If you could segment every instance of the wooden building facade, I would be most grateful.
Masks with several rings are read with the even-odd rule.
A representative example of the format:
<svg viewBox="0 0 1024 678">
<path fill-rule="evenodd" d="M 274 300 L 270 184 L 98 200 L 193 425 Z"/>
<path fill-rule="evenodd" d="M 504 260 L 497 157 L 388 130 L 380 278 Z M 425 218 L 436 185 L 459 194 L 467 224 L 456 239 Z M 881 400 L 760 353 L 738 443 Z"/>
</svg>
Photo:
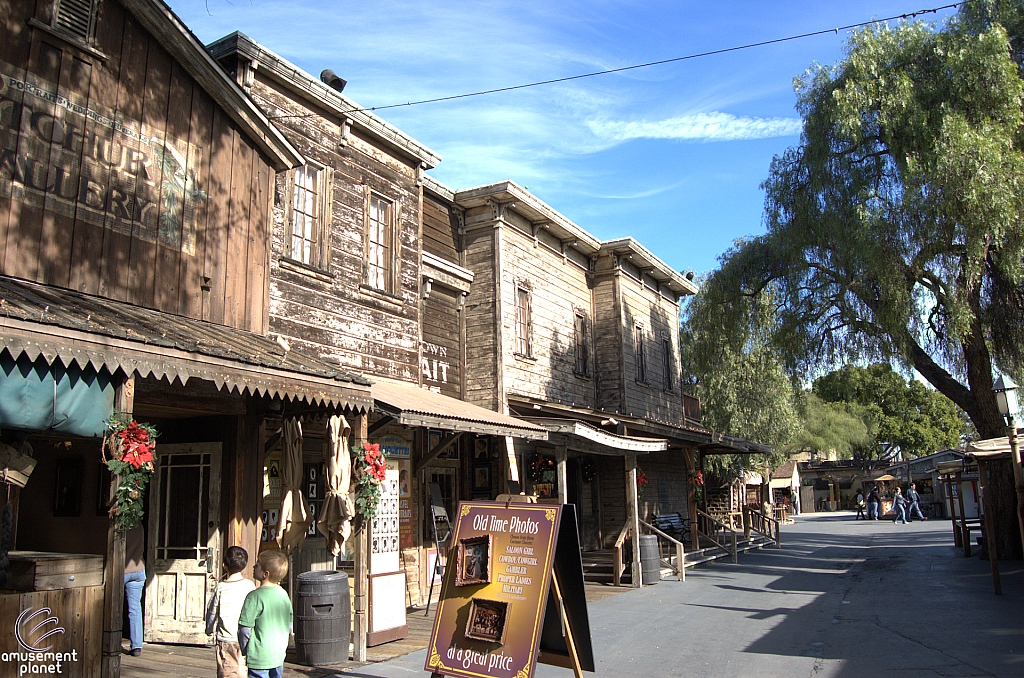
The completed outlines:
<svg viewBox="0 0 1024 678">
<path fill-rule="evenodd" d="M 113 409 L 124 412 L 159 429 L 159 466 L 147 500 L 146 640 L 206 643 L 203 616 L 226 546 L 240 545 L 253 555 L 260 544 L 264 449 L 284 416 L 345 412 L 362 432 L 373 402 L 367 380 L 269 339 L 272 206 L 277 173 L 303 164 L 302 157 L 164 4 L 150 0 L 16 0 L 4 3 L 0 26 L 0 359 L 0 389 L 20 394 L 19 407 L 0 407 L 0 450 L 30 453 L 36 467 L 24 487 L 6 486 L 11 516 L 12 561 L 32 565 L 72 557 L 100 563 L 101 571 L 53 589 L 53 580 L 28 580 L 27 589 L 0 596 L 0 623 L 10 630 L 24 610 L 48 605 L 67 631 L 51 640 L 54 652 L 77 652 L 79 661 L 64 665 L 64 676 L 118 675 L 121 650 L 124 539 L 107 517 L 112 484 L 101 459 L 101 438 Z M 19 651 L 13 635 L 6 635 L 3 652 Z M 45 404 L 32 400 L 41 385 Z"/>
<path fill-rule="evenodd" d="M 401 567 L 406 576 L 406 602 L 416 606 L 425 599 L 437 550 L 434 540 L 430 487 L 434 485 L 448 512 L 473 493 L 474 458 L 494 465 L 493 478 L 502 477 L 501 452 L 505 437 L 547 438 L 545 429 L 494 411 L 463 404 L 465 325 L 463 307 L 474 275 L 463 266 L 458 215 L 449 209 L 451 192 L 423 174 L 441 160 L 432 151 L 344 96 L 332 78 L 316 79 L 241 33 L 234 33 L 210 45 L 209 50 L 302 153 L 306 165 L 279 175 L 275 186 L 270 261 L 270 332 L 329 363 L 356 370 L 372 379 L 375 410 L 369 420 L 369 441 L 383 446 L 400 477 L 399 547 Z M 303 548 L 301 570 L 334 566 L 318 535 L 311 533 Z M 320 443 L 313 439 L 306 448 L 305 462 L 313 465 L 320 457 Z M 496 497 L 500 484 L 475 487 L 477 496 Z"/>
</svg>

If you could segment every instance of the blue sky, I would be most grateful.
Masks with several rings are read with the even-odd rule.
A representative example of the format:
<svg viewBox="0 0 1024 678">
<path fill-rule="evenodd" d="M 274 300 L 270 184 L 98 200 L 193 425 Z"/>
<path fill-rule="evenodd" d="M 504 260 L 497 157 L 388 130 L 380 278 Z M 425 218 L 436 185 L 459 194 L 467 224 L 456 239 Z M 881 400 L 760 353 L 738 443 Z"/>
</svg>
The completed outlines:
<svg viewBox="0 0 1024 678">
<path fill-rule="evenodd" d="M 677 270 L 710 271 L 735 239 L 763 232 L 763 182 L 773 156 L 798 143 L 800 121 L 794 109 L 793 79 L 816 62 L 830 64 L 841 58 L 847 34 L 840 33 L 599 77 L 455 101 L 382 111 L 380 115 L 441 155 L 444 161 L 430 174 L 456 190 L 510 178 L 602 240 L 632 235 Z M 314 75 L 329 67 L 349 82 L 345 95 L 368 107 L 477 91 L 674 57 L 808 32 L 938 6 L 939 0 L 831 0 L 677 2 L 592 0 L 588 2 L 505 0 L 461 2 L 304 2 L 277 0 L 170 0 L 170 5 L 198 37 L 207 43 L 237 29 Z"/>
</svg>

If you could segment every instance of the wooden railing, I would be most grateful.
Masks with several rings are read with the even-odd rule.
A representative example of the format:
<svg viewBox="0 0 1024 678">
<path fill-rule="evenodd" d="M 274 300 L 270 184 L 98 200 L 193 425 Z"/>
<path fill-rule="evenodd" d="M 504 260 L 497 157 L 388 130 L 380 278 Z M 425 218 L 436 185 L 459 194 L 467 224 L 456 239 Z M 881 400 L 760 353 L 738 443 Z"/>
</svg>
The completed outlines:
<svg viewBox="0 0 1024 678">
<path fill-rule="evenodd" d="M 623 526 L 614 544 L 613 577 L 613 585 L 617 587 L 621 585 L 621 574 L 623 570 L 623 560 L 622 551 L 625 540 L 629 535 L 632 530 L 631 522 L 627 521 Z"/>
<path fill-rule="evenodd" d="M 644 526 L 659 538 L 659 559 L 661 563 L 674 571 L 680 582 L 685 581 L 685 556 L 683 543 L 648 523 L 642 520 L 639 520 L 640 525 Z M 670 558 L 666 560 L 660 557 L 661 551 L 661 539 L 668 541 L 670 545 L 675 544 L 676 560 L 677 565 L 673 565 Z"/>
<path fill-rule="evenodd" d="M 696 521 L 698 536 L 706 539 L 720 548 L 731 554 L 734 563 L 738 563 L 737 531 L 730 525 L 709 514 L 698 509 Z M 731 540 L 731 548 L 727 545 Z"/>
<path fill-rule="evenodd" d="M 744 522 L 744 538 L 749 539 L 751 530 L 756 532 L 774 541 L 776 548 L 781 548 L 781 536 L 780 521 L 776 518 L 767 515 L 763 512 L 745 505 L 743 518 Z"/>
</svg>

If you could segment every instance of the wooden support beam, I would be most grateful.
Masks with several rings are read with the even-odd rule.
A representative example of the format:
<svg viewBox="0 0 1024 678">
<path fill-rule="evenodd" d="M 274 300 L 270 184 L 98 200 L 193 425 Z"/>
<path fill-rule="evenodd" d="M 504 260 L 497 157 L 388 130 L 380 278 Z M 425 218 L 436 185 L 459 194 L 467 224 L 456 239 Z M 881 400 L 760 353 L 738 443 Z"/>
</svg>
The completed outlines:
<svg viewBox="0 0 1024 678">
<path fill-rule="evenodd" d="M 120 678 L 121 641 L 123 626 L 125 548 L 125 533 L 118 528 L 111 518 L 108 528 L 106 556 L 104 564 L 104 604 L 101 665 L 100 670 L 101 678 Z M 134 410 L 135 376 L 132 372 L 115 388 L 114 409 L 130 415 Z M 109 486 L 108 503 L 114 503 L 119 485 L 119 476 L 113 475 Z"/>
<path fill-rule="evenodd" d="M 624 457 L 626 470 L 625 476 L 626 484 L 627 516 L 632 534 L 632 548 L 633 560 L 631 569 L 633 586 L 638 588 L 642 587 L 639 538 L 640 534 L 639 527 L 637 481 L 637 467 L 635 454 L 629 454 Z"/>
<path fill-rule="evenodd" d="M 353 652 L 353 660 L 359 662 L 366 662 L 366 657 L 368 622 L 368 573 L 367 569 L 368 563 L 369 545 L 367 540 L 369 532 L 368 527 L 365 523 L 352 535 L 355 554 Z M 354 431 L 354 446 L 358 447 L 364 444 L 367 438 L 367 414 L 363 413 L 358 416 Z"/>
<path fill-rule="evenodd" d="M 567 471 L 567 452 L 565 447 L 560 447 L 556 449 L 557 477 L 559 504 L 564 504 L 568 503 L 568 499 L 567 492 L 568 488 Z"/>
<path fill-rule="evenodd" d="M 1001 595 L 1001 581 L 998 563 L 998 554 L 994 529 L 993 512 L 993 504 L 991 496 L 991 472 L 989 463 L 978 460 L 979 480 L 983 496 L 984 511 L 985 545 L 987 549 L 995 595 Z"/>
<path fill-rule="evenodd" d="M 367 438 L 371 437 L 379 431 L 395 421 L 394 417 L 390 416 L 385 416 L 367 429 Z"/>
<path fill-rule="evenodd" d="M 447 449 L 463 435 L 463 432 L 451 432 L 442 438 L 440 442 L 433 447 L 424 457 L 417 462 L 414 468 L 414 473 L 417 473 Z"/>
</svg>

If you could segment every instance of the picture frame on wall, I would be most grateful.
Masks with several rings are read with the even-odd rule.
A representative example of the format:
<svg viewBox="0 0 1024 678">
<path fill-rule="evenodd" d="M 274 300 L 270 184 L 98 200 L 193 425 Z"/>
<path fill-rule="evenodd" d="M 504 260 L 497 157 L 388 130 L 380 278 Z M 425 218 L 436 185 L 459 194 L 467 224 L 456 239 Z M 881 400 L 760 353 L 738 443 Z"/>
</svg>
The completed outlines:
<svg viewBox="0 0 1024 678">
<path fill-rule="evenodd" d="M 475 464 L 473 467 L 473 488 L 474 492 L 489 492 L 491 488 L 491 465 L 488 463 L 484 464 Z"/>
<path fill-rule="evenodd" d="M 475 439 L 474 448 L 474 456 L 473 454 L 474 461 L 483 461 L 489 459 L 489 438 L 481 436 Z"/>
<path fill-rule="evenodd" d="M 481 584 L 487 584 L 491 582 L 491 564 L 492 538 L 490 534 L 459 540 L 456 557 L 456 579 L 455 583 L 457 587 Z"/>
<path fill-rule="evenodd" d="M 56 460 L 54 476 L 53 516 L 58 517 L 77 517 L 81 515 L 82 488 L 83 476 L 83 459 L 81 457 Z"/>
<path fill-rule="evenodd" d="M 510 606 L 510 602 L 478 598 L 471 598 L 465 636 L 471 639 L 504 645 L 507 626 L 508 613 Z"/>
</svg>

